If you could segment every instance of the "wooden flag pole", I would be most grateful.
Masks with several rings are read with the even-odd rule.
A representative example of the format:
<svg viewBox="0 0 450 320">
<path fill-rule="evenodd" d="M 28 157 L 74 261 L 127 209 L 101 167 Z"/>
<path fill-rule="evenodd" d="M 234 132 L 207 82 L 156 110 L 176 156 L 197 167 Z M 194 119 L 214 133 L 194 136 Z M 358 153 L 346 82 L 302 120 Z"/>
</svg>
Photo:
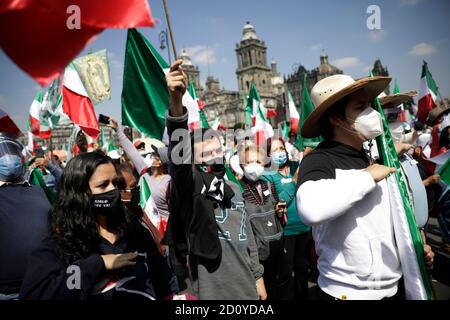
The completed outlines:
<svg viewBox="0 0 450 320">
<path fill-rule="evenodd" d="M 174 57 L 174 60 L 177 60 L 177 56 L 175 44 L 173 34 L 168 11 L 166 0 L 163 0 L 163 2 L 166 18 L 170 35 Z"/>
</svg>

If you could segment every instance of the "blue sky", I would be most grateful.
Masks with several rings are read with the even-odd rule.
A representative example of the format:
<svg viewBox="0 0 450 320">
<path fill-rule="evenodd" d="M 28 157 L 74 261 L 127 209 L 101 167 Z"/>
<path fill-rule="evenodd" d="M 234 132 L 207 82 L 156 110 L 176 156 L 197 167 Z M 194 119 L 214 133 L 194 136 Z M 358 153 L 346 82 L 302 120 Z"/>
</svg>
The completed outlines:
<svg viewBox="0 0 450 320">
<path fill-rule="evenodd" d="M 357 78 L 367 75 L 375 59 L 380 58 L 383 65 L 387 65 L 391 76 L 397 80 L 401 91 L 418 90 L 422 60 L 426 60 L 443 97 L 450 96 L 450 20 L 448 16 L 450 9 L 450 0 L 327 0 L 305 1 L 283 0 L 229 0 L 225 1 L 211 0 L 167 0 L 171 16 L 177 51 L 187 47 L 192 56 L 193 62 L 200 67 L 202 82 L 209 74 L 220 79 L 221 86 L 227 89 L 236 90 L 237 86 L 235 71 L 236 67 L 235 44 L 240 41 L 244 24 L 248 21 L 255 26 L 258 37 L 266 42 L 268 49 L 268 63 L 273 57 L 278 63 L 278 70 L 285 75 L 292 73 L 296 65 L 303 64 L 308 70 L 317 67 L 322 49 L 328 54 L 330 62 L 343 69 L 345 73 Z M 12 116 L 21 129 L 25 130 L 29 107 L 40 86 L 13 63 L 4 53 L 0 50 L 0 107 Z M 120 103 L 126 30 L 105 30 L 81 55 L 85 55 L 90 48 L 94 51 L 105 48 L 109 51 L 112 86 L 111 100 L 95 106 L 96 112 L 110 114 L 120 119 Z M 155 28 L 139 29 L 159 50 L 158 32 L 167 27 L 161 0 L 150 0 L 150 5 L 154 17 L 161 21 Z M 381 10 L 381 31 L 375 32 L 367 29 L 366 22 L 369 15 L 365 12 L 370 4 L 378 5 Z M 167 59 L 167 49 L 159 52 Z"/>
</svg>

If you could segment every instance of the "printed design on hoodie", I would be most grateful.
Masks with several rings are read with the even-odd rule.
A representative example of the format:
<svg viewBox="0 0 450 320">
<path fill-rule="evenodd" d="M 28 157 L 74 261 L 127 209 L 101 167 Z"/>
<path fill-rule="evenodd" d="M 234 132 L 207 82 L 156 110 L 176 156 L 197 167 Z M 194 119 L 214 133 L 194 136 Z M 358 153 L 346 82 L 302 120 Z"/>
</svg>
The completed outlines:
<svg viewBox="0 0 450 320">
<path fill-rule="evenodd" d="M 232 201 L 231 206 L 231 210 L 235 212 L 239 212 L 241 216 L 239 232 L 238 237 L 239 241 L 247 241 L 246 227 L 246 223 L 247 215 L 244 202 L 240 201 Z M 216 215 L 215 217 L 218 224 L 219 229 L 218 233 L 221 240 L 231 241 L 231 235 L 230 231 L 224 229 L 221 225 L 223 225 L 229 216 L 229 212 L 227 208 L 220 207 L 220 215 Z"/>
</svg>

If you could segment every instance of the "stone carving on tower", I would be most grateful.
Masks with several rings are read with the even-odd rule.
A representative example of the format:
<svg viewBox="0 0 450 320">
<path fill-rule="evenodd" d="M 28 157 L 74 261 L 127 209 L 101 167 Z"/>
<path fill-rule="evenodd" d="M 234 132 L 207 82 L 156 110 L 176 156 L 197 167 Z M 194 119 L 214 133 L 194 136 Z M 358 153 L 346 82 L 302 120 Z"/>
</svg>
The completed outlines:
<svg viewBox="0 0 450 320">
<path fill-rule="evenodd" d="M 276 108 L 276 96 L 272 87 L 272 69 L 268 66 L 267 59 L 267 48 L 264 41 L 258 39 L 254 26 L 252 26 L 248 21 L 243 28 L 243 34 L 240 43 L 236 44 L 237 68 L 236 72 L 238 84 L 238 88 L 240 96 L 243 97 L 248 94 L 251 82 L 254 82 L 262 100 L 263 104 L 270 108 Z"/>
</svg>

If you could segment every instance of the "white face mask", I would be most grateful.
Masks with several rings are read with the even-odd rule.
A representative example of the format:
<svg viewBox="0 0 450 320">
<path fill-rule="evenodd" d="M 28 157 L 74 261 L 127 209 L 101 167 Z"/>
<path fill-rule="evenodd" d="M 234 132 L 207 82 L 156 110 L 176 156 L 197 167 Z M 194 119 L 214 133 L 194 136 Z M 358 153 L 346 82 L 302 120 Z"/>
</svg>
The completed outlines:
<svg viewBox="0 0 450 320">
<path fill-rule="evenodd" d="M 355 121 L 355 127 L 356 131 L 362 135 L 366 140 L 370 140 L 377 137 L 383 133 L 382 122 L 379 112 L 370 107 L 365 108 L 357 117 L 354 121 Z"/>
<path fill-rule="evenodd" d="M 390 123 L 389 124 L 389 129 L 392 136 L 393 140 L 394 143 L 398 143 L 401 142 L 404 132 L 403 124 L 402 123 L 397 121 L 398 122 Z"/>
<path fill-rule="evenodd" d="M 263 173 L 264 171 L 264 167 L 261 165 L 257 163 L 250 163 L 244 167 L 244 176 L 251 181 L 257 181 Z"/>
</svg>

